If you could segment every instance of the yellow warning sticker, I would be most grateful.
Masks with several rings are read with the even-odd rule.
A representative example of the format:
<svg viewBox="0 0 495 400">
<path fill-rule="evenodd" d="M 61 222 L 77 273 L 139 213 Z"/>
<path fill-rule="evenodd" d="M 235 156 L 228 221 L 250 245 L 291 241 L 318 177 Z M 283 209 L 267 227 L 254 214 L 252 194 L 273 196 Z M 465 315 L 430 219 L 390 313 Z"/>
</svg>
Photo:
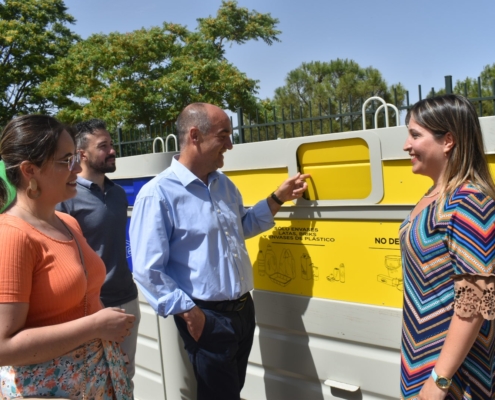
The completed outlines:
<svg viewBox="0 0 495 400">
<path fill-rule="evenodd" d="M 253 265 L 255 288 L 263 290 L 321 298 L 392 307 L 402 307 L 403 288 L 402 271 L 398 233 L 400 222 L 394 221 L 308 220 L 276 220 L 276 225 L 273 229 L 247 241 L 247 245 Z"/>
</svg>

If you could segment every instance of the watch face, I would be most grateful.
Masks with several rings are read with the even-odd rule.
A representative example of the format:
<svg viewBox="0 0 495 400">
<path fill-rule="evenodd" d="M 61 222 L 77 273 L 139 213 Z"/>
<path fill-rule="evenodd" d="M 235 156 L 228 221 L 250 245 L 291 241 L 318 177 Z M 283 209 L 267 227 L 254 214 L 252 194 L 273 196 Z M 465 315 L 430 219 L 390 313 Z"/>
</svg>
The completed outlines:
<svg viewBox="0 0 495 400">
<path fill-rule="evenodd" d="M 447 380 L 449 379 L 443 377 L 439 377 L 436 382 L 437 384 L 440 388 L 449 388 L 450 384 L 450 380 Z"/>
</svg>

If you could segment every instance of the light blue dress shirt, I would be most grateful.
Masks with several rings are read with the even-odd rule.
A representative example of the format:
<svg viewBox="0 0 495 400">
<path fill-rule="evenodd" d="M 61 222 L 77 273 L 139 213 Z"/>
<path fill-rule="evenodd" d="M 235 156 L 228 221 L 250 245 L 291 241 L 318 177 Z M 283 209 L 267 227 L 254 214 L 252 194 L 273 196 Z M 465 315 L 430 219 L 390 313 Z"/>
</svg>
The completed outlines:
<svg viewBox="0 0 495 400">
<path fill-rule="evenodd" d="M 129 233 L 130 237 L 134 277 L 147 300 L 159 315 L 164 316 L 184 312 L 194 307 L 193 298 L 210 301 L 235 300 L 253 288 L 252 266 L 246 248 L 245 239 L 256 235 L 274 226 L 274 220 L 265 198 L 251 208 L 244 208 L 241 194 L 232 182 L 223 173 L 216 171 L 208 175 L 208 186 L 174 158 L 171 166 L 150 181 L 140 190 L 133 209 Z"/>
</svg>

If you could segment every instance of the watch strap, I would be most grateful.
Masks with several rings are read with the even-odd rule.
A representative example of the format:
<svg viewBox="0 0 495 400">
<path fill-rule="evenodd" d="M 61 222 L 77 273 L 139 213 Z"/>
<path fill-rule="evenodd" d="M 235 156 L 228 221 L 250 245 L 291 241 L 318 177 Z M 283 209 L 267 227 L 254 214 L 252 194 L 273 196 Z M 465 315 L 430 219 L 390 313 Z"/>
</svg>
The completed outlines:
<svg viewBox="0 0 495 400">
<path fill-rule="evenodd" d="M 444 389 L 448 389 L 451 385 L 452 381 L 453 380 L 442 376 L 438 376 L 434 368 L 433 368 L 431 373 L 431 377 L 432 377 L 435 383 L 439 388 Z"/>
</svg>

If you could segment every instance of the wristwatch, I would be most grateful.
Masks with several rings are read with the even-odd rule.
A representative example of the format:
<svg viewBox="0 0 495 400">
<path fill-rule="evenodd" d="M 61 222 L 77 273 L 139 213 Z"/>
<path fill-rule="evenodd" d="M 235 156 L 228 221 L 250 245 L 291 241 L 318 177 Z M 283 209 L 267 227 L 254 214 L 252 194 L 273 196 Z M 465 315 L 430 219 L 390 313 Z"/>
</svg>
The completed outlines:
<svg viewBox="0 0 495 400">
<path fill-rule="evenodd" d="M 451 385 L 453 380 L 442 376 L 438 376 L 434 369 L 432 369 L 431 375 L 437 386 L 442 389 L 448 389 Z"/>
</svg>

